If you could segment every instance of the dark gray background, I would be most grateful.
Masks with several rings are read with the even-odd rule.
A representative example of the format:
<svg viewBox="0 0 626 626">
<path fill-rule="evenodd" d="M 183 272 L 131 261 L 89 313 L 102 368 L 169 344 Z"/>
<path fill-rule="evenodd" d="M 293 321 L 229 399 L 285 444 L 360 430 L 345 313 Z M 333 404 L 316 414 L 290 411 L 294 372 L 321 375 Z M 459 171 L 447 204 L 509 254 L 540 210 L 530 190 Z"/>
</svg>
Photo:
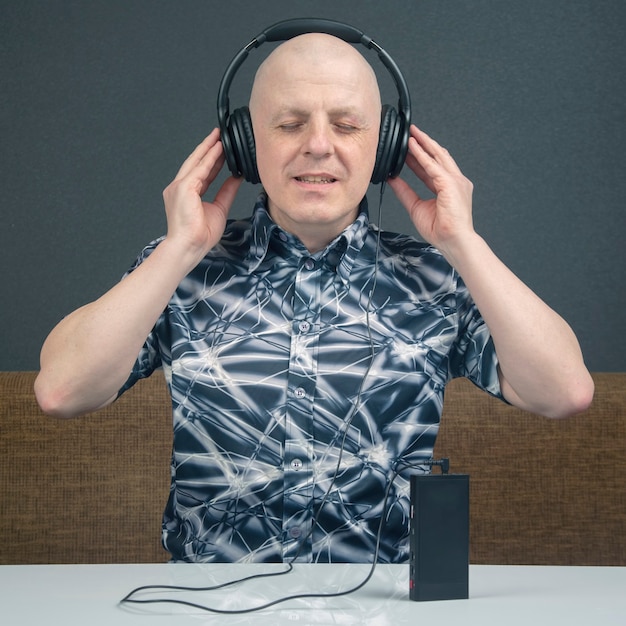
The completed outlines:
<svg viewBox="0 0 626 626">
<path fill-rule="evenodd" d="M 543 0 L 315 1 L 218 2 L 194 0 L 0 1 L 1 249 L 2 287 L 0 370 L 37 369 L 40 345 L 53 325 L 67 313 L 113 286 L 144 245 L 165 231 L 161 194 L 186 156 L 216 123 L 215 98 L 221 74 L 237 50 L 268 25 L 283 18 L 317 15 L 348 22 L 367 32 L 393 56 L 405 74 L 412 93 L 414 121 L 447 147 L 475 186 L 474 214 L 477 228 L 512 269 L 572 324 L 581 341 L 589 368 L 595 371 L 626 371 L 624 252 L 626 177 L 624 173 L 626 5 L 622 0 Z M 232 92 L 232 109 L 245 104 L 255 66 L 269 50 L 268 44 L 253 52 L 237 77 Z M 403 210 L 388 189 L 382 219 L 385 229 L 414 232 Z M 258 189 L 246 184 L 233 215 L 246 215 Z M 397 98 L 382 69 L 384 101 L 395 104 Z M 378 71 L 380 62 L 363 50 Z"/>
</svg>

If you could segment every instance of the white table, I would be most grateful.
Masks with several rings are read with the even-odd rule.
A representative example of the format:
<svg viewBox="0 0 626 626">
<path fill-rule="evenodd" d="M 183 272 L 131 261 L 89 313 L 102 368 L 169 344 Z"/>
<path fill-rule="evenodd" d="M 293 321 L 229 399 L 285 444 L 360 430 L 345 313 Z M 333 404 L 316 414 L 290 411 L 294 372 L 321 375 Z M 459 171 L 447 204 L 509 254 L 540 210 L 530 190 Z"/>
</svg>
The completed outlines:
<svg viewBox="0 0 626 626">
<path fill-rule="evenodd" d="M 137 586 L 152 584 L 206 586 L 252 574 L 282 570 L 280 565 L 237 565 L 138 564 L 134 565 L 46 565 L 0 566 L 0 622 L 7 626 L 35 626 L 39 624 L 72 626 L 129 625 L 179 626 L 207 624 L 302 625 L 333 624 L 365 624 L 380 626 L 415 624 L 502 626 L 556 624 L 569 626 L 626 625 L 626 568 L 507 566 L 470 566 L 470 598 L 466 600 L 427 602 L 411 602 L 408 597 L 408 565 L 377 566 L 372 579 L 361 589 L 348 596 L 292 600 L 255 613 L 239 615 L 218 615 L 183 606 L 167 604 L 119 605 L 119 600 Z M 293 572 L 284 576 L 251 581 L 211 593 L 161 594 L 224 609 L 250 607 L 294 593 L 332 592 L 353 587 L 368 574 L 369 565 L 296 565 Z"/>
</svg>

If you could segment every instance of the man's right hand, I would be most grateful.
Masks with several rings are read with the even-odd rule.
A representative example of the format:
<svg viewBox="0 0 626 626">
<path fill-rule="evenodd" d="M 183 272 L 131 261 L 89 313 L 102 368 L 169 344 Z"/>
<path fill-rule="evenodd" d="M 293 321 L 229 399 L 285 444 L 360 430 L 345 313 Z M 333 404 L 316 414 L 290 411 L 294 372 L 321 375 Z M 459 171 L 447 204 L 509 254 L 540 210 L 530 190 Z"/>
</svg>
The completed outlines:
<svg viewBox="0 0 626 626">
<path fill-rule="evenodd" d="M 209 136 L 202 141 L 185 161 L 174 179 L 163 192 L 168 228 L 167 238 L 170 244 L 178 246 L 190 263 L 189 271 L 219 242 L 224 230 L 228 214 L 240 185 L 243 179 L 229 176 L 218 191 L 213 202 L 202 201 L 202 197 L 216 178 L 223 166 L 225 159 L 218 129 L 214 129 Z"/>
</svg>

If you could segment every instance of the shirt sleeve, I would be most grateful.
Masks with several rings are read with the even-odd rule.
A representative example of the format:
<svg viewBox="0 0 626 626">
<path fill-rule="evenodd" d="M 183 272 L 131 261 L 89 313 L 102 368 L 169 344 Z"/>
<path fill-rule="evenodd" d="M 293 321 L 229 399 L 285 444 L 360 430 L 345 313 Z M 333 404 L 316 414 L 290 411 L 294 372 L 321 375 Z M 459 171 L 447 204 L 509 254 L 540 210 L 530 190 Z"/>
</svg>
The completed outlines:
<svg viewBox="0 0 626 626">
<path fill-rule="evenodd" d="M 498 371 L 498 360 L 492 336 L 486 324 L 461 278 L 458 278 L 457 295 L 458 333 L 456 341 L 450 356 L 450 378 L 465 377 L 481 389 L 498 398 L 504 400 L 500 386 Z"/>
<path fill-rule="evenodd" d="M 149 377 L 154 371 L 162 366 L 161 352 L 160 347 L 158 328 L 162 325 L 165 312 L 163 312 L 147 338 L 139 353 L 128 379 L 118 393 L 118 397 L 133 386 L 138 380 Z M 122 280 L 135 270 L 153 251 L 162 240 L 162 237 L 146 246 L 130 268 L 124 275 Z"/>
</svg>

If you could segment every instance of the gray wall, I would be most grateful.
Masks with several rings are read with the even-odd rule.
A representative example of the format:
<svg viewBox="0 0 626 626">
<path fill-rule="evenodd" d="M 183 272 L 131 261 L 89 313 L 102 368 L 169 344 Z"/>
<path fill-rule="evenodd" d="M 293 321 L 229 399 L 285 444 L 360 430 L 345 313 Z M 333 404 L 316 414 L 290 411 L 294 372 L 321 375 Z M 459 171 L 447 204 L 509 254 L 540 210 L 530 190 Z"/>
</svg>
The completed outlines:
<svg viewBox="0 0 626 626">
<path fill-rule="evenodd" d="M 0 1 L 1 269 L 0 370 L 37 369 L 40 345 L 54 323 L 73 309 L 97 296 L 115 283 L 145 243 L 165 231 L 161 194 L 185 157 L 216 123 L 215 100 L 220 75 L 236 51 L 267 25 L 287 17 L 316 15 L 350 22 L 374 37 L 399 62 L 412 91 L 415 121 L 447 147 L 475 185 L 475 225 L 507 264 L 571 323 L 580 338 L 589 367 L 596 371 L 626 371 L 624 252 L 626 178 L 624 171 L 626 6 L 623 0 L 543 0 L 317 1 L 220 2 L 183 0 L 73 1 Z M 244 104 L 256 64 L 267 51 L 265 45 L 253 53 L 236 79 L 232 95 L 233 108 Z M 384 203 L 383 228 L 413 233 L 411 224 L 389 190 Z M 234 215 L 246 215 L 257 189 L 246 184 Z M 396 103 L 394 90 L 385 86 L 385 102 Z"/>
</svg>

